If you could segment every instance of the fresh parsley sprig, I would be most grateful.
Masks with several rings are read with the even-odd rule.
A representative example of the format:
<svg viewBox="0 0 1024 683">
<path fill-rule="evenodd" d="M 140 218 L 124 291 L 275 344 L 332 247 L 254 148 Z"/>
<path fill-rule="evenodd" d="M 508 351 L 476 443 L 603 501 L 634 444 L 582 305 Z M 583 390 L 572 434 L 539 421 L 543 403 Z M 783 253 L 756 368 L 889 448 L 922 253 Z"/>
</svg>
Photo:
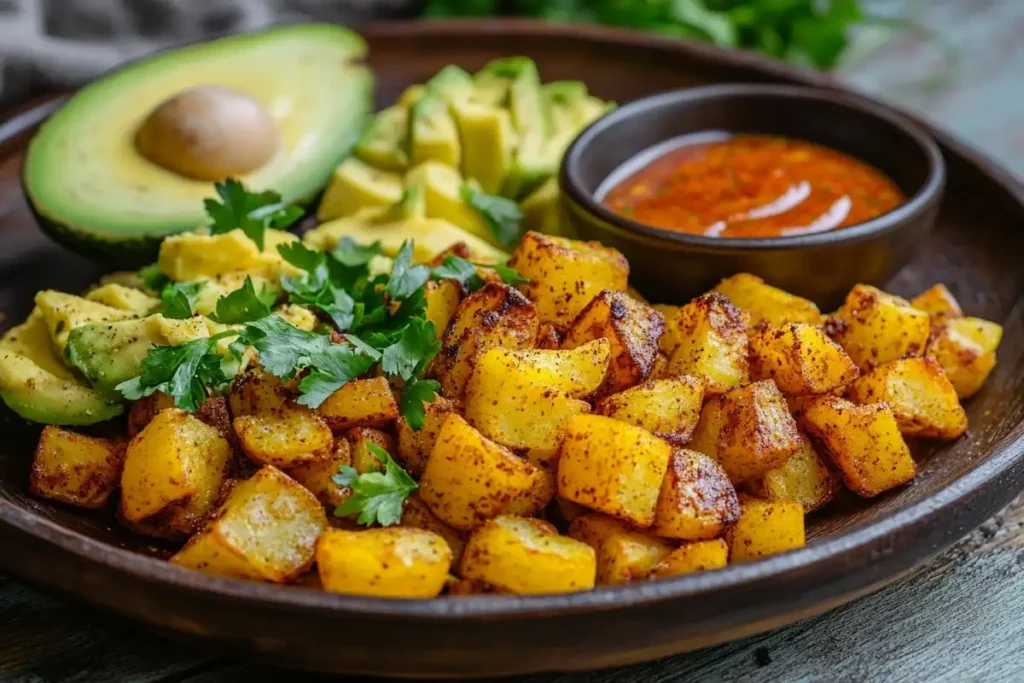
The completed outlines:
<svg viewBox="0 0 1024 683">
<path fill-rule="evenodd" d="M 395 525 L 401 520 L 404 501 L 418 489 L 418 485 L 403 468 L 396 463 L 386 451 L 375 444 L 370 444 L 369 449 L 384 466 L 383 472 L 376 471 L 359 474 L 353 467 L 346 465 L 341 466 L 338 474 L 332 477 L 333 482 L 351 489 L 352 495 L 339 505 L 333 513 L 337 516 L 357 515 L 357 524 L 370 526 L 375 523 L 385 527 Z"/>
<path fill-rule="evenodd" d="M 160 291 L 160 296 L 163 304 L 160 312 L 167 318 L 183 319 L 195 316 L 195 304 L 200 292 L 204 288 L 205 282 L 200 281 L 191 283 L 168 283 Z"/>
<path fill-rule="evenodd" d="M 280 194 L 274 191 L 250 192 L 238 180 L 229 179 L 215 184 L 215 190 L 221 201 L 210 198 L 204 200 L 204 207 L 211 220 L 210 231 L 214 234 L 225 233 L 235 229 L 241 229 L 255 244 L 262 252 L 265 244 L 265 230 L 270 229 L 284 230 L 301 218 L 303 214 L 302 209 L 284 203 Z"/>
<path fill-rule="evenodd" d="M 272 309 L 278 298 L 278 294 L 265 284 L 257 291 L 251 277 L 247 276 L 242 286 L 218 299 L 216 303 L 215 311 L 211 317 L 215 322 L 226 324 L 243 324 L 262 319 L 271 314 Z"/>
<path fill-rule="evenodd" d="M 231 381 L 235 371 L 225 366 L 225 360 L 214 348 L 218 340 L 235 333 L 229 331 L 209 337 L 198 339 L 176 346 L 153 346 L 142 361 L 140 375 L 119 384 L 116 388 L 127 400 L 138 400 L 159 391 L 172 397 L 176 406 L 193 413 L 207 396 L 210 389 L 220 387 Z"/>
<path fill-rule="evenodd" d="M 524 215 L 518 203 L 501 195 L 491 195 L 467 185 L 462 187 L 461 194 L 462 198 L 475 209 L 487 225 L 500 246 L 508 248 L 515 245 L 521 237 Z"/>
<path fill-rule="evenodd" d="M 484 286 L 485 280 L 479 274 L 479 268 L 492 270 L 506 284 L 513 286 L 528 283 L 528 279 L 521 276 L 515 269 L 503 264 L 490 264 L 476 263 L 455 255 L 448 255 L 440 266 L 435 267 L 432 271 L 433 279 L 452 279 L 458 281 L 466 291 L 473 292 Z"/>
</svg>

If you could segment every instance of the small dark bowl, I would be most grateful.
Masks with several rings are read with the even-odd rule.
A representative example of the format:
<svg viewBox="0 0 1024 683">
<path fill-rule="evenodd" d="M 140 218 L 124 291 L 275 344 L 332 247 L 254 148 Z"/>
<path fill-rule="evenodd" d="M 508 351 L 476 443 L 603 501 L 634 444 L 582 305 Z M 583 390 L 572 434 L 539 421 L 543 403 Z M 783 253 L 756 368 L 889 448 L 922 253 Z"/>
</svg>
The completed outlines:
<svg viewBox="0 0 1024 683">
<path fill-rule="evenodd" d="M 739 272 L 752 272 L 774 285 L 810 299 L 829 309 L 838 304 L 855 283 L 882 284 L 904 265 L 932 230 L 941 202 L 947 171 L 936 143 L 916 125 L 887 108 L 854 96 L 824 89 L 762 84 L 732 84 L 684 89 L 640 99 L 616 109 L 587 128 L 566 151 L 561 170 L 562 208 L 571 237 L 599 241 L 622 252 L 631 263 L 631 279 L 642 293 L 659 301 L 682 302 L 713 287 L 719 280 Z M 770 134 L 811 141 L 857 157 L 886 173 L 909 198 L 903 205 L 870 221 L 824 233 L 770 238 L 718 238 L 674 232 L 642 224 L 612 212 L 594 199 L 604 180 L 639 153 L 676 137 L 708 131 Z"/>
</svg>

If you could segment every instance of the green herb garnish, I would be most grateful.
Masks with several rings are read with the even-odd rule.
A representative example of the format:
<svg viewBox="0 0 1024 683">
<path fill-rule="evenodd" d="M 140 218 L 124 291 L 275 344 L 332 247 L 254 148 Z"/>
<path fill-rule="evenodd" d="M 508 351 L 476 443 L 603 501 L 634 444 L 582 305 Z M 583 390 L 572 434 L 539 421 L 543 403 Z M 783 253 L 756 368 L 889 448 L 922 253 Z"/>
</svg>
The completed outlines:
<svg viewBox="0 0 1024 683">
<path fill-rule="evenodd" d="M 160 291 L 160 296 L 163 303 L 161 312 L 166 318 L 181 319 L 192 317 L 195 313 L 194 306 L 200 292 L 206 284 L 201 281 L 192 283 L 168 283 Z"/>
<path fill-rule="evenodd" d="M 265 244 L 265 229 L 286 229 L 304 215 L 302 209 L 284 203 L 279 193 L 272 191 L 250 192 L 237 180 L 229 179 L 215 184 L 215 189 L 221 201 L 210 199 L 204 200 L 204 207 L 212 221 L 210 229 L 213 234 L 225 233 L 240 228 L 255 244 L 262 252 Z"/>
<path fill-rule="evenodd" d="M 485 282 L 478 273 L 478 268 L 493 270 L 505 284 L 512 286 L 528 283 L 528 279 L 521 276 L 515 269 L 503 264 L 488 264 L 476 263 L 455 255 L 448 255 L 443 263 L 433 269 L 432 274 L 435 279 L 452 279 L 457 281 L 469 292 L 473 292 L 484 286 Z"/>
<path fill-rule="evenodd" d="M 155 292 L 160 292 L 171 281 L 162 272 L 158 264 L 155 263 L 144 267 L 138 271 L 138 275 L 146 287 Z"/>
<path fill-rule="evenodd" d="M 159 391 L 172 397 L 177 407 L 194 412 L 212 389 L 218 388 L 229 382 L 233 373 L 224 367 L 224 358 L 215 351 L 215 342 L 233 332 L 227 332 L 188 342 L 178 346 L 153 346 L 142 361 L 140 375 L 117 385 L 116 389 L 128 400 L 138 400 Z"/>
<path fill-rule="evenodd" d="M 483 219 L 500 245 L 506 248 L 514 246 L 520 238 L 523 219 L 523 213 L 519 205 L 513 200 L 497 195 L 488 194 L 469 186 L 464 186 L 461 191 L 462 198 L 474 208 Z"/>
<path fill-rule="evenodd" d="M 353 467 L 346 465 L 341 466 L 339 474 L 332 477 L 333 482 L 351 489 L 352 495 L 334 510 L 335 516 L 346 516 L 357 514 L 357 524 L 370 526 L 376 523 L 386 527 L 396 524 L 401 520 L 404 501 L 417 490 L 418 486 L 408 473 L 397 464 L 386 451 L 375 444 L 369 444 L 369 449 L 383 465 L 384 472 L 375 471 L 359 474 Z"/>
<path fill-rule="evenodd" d="M 278 298 L 278 294 L 264 284 L 258 293 L 251 278 L 247 276 L 245 281 L 239 289 L 233 291 L 218 299 L 214 313 L 211 317 L 214 321 L 224 324 L 242 324 L 259 320 L 271 314 L 272 308 Z"/>
</svg>

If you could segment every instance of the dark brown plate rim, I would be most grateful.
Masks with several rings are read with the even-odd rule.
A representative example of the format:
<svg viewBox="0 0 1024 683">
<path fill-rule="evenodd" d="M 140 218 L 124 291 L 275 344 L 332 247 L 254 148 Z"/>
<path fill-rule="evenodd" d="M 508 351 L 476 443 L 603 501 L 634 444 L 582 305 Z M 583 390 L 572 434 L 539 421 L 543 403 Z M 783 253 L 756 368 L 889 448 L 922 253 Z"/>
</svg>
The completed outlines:
<svg viewBox="0 0 1024 683">
<path fill-rule="evenodd" d="M 44 541 L 89 562 L 100 563 L 155 583 L 165 583 L 221 601 L 226 599 L 265 606 L 300 608 L 319 614 L 341 616 L 345 614 L 399 616 L 419 621 L 448 621 L 469 618 L 490 619 L 504 617 L 554 616 L 613 610 L 738 587 L 771 589 L 776 581 L 805 579 L 805 570 L 827 559 L 856 567 L 865 554 L 876 556 L 895 551 L 886 541 L 902 530 L 930 523 L 960 503 L 975 504 L 987 494 L 1008 502 L 1009 497 L 999 486 L 1024 479 L 1024 421 L 992 449 L 989 459 L 930 497 L 896 510 L 883 519 L 816 542 L 805 548 L 748 564 L 732 565 L 724 569 L 660 581 L 599 588 L 588 592 L 543 596 L 479 596 L 418 600 L 366 598 L 216 577 L 184 569 L 155 558 L 121 549 L 73 531 L 4 499 L 0 499 L 0 523 Z M 364 26 L 360 31 L 380 37 L 413 39 L 425 35 L 522 35 L 526 32 L 566 37 L 580 37 L 597 43 L 638 48 L 661 47 L 698 59 L 760 72 L 766 76 L 844 92 L 831 77 L 748 53 L 722 50 L 713 46 L 612 29 L 544 24 L 527 20 L 466 20 L 439 22 L 397 22 Z M 1007 170 L 948 133 L 914 115 L 894 109 L 927 129 L 938 141 L 975 166 L 980 168 L 1019 204 L 1024 206 L 1024 188 Z M 22 121 L 38 121 L 53 110 L 53 101 L 24 113 Z M 880 586 L 875 576 L 860 580 L 861 591 Z M 4 126 L 8 135 L 15 135 L 23 129 Z M 867 98 L 877 106 L 887 106 Z"/>
</svg>

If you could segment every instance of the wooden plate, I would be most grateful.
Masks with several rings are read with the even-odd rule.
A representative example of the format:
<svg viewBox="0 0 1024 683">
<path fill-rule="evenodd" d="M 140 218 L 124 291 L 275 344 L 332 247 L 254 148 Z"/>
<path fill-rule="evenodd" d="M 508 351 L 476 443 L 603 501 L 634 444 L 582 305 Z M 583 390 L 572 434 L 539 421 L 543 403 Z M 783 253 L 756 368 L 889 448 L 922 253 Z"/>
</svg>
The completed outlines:
<svg viewBox="0 0 1024 683">
<path fill-rule="evenodd" d="M 1020 303 L 1024 278 L 1019 261 L 1024 249 L 1024 190 L 1004 171 L 947 134 L 935 130 L 950 168 L 947 196 L 933 239 L 919 247 L 917 258 L 890 283 L 891 290 L 908 296 L 939 280 L 948 283 L 969 313 L 1002 322 L 1006 329 L 999 364 L 982 392 L 967 403 L 971 433 L 951 445 L 918 447 L 919 478 L 911 485 L 869 502 L 844 498 L 810 520 L 810 546 L 797 552 L 705 574 L 571 595 L 527 598 L 491 596 L 431 601 L 390 601 L 329 595 L 298 587 L 281 587 L 216 578 L 183 570 L 153 558 L 169 550 L 129 536 L 106 514 L 89 514 L 30 498 L 26 490 L 35 430 L 6 413 L 0 459 L 0 567 L 26 581 L 124 615 L 166 632 L 206 644 L 213 652 L 254 657 L 277 665 L 325 671 L 417 676 L 474 676 L 602 667 L 656 658 L 773 628 L 824 611 L 887 584 L 945 548 L 1009 502 L 1024 485 L 1024 320 Z M 382 105 L 392 101 L 403 86 L 422 81 L 449 62 L 474 70 L 495 56 L 523 53 L 536 58 L 545 79 L 579 78 L 599 96 L 621 101 L 662 90 L 723 81 L 784 82 L 832 86 L 830 79 L 750 55 L 725 52 L 709 47 L 612 31 L 504 21 L 373 26 L 367 32 Z M 53 104 L 32 110 L 0 127 L 0 308 L 9 324 L 27 315 L 33 293 L 42 287 L 79 290 L 99 276 L 101 268 L 54 246 L 37 231 L 21 197 L 16 175 L 27 133 Z"/>
</svg>

